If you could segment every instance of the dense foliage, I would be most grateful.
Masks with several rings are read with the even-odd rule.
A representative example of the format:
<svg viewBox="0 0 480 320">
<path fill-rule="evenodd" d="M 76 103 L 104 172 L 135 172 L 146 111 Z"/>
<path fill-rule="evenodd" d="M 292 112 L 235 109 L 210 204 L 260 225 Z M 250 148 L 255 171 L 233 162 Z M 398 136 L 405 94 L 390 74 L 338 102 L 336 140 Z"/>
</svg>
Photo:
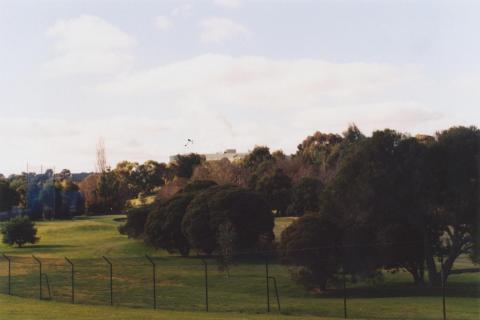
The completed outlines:
<svg viewBox="0 0 480 320">
<path fill-rule="evenodd" d="M 403 268 L 410 272 L 415 282 L 421 284 L 424 280 L 424 267 L 428 268 L 429 280 L 433 284 L 439 280 L 439 273 L 435 261 L 441 254 L 446 258 L 443 267 L 447 276 L 457 256 L 463 253 L 475 254 L 478 242 L 479 201 L 478 192 L 480 145 L 480 131 L 476 128 L 457 127 L 438 133 L 434 139 L 417 139 L 389 130 L 377 131 L 369 138 L 363 138 L 344 149 L 334 177 L 327 185 L 322 195 L 317 216 L 323 221 L 322 226 L 312 227 L 316 220 L 310 215 L 302 217 L 283 232 L 281 249 L 288 263 L 304 266 L 313 279 L 322 279 L 317 283 L 322 286 L 324 278 L 333 278 L 341 269 L 353 275 L 374 276 L 378 270 Z M 324 247 L 326 243 L 318 234 L 327 223 L 335 232 L 330 239 L 330 248 L 338 247 L 342 250 L 316 251 L 314 255 L 298 256 L 292 248 L 308 247 L 313 248 Z M 341 266 L 327 270 L 314 266 L 317 260 L 331 261 L 341 257 Z M 300 246 L 297 241 L 303 241 Z"/>
<path fill-rule="evenodd" d="M 3 242 L 7 244 L 12 245 L 16 244 L 18 247 L 22 247 L 24 244 L 29 243 L 34 244 L 40 239 L 36 236 L 37 230 L 33 222 L 26 216 L 19 216 L 9 220 L 2 225 L 1 232 L 3 236 Z"/>
<path fill-rule="evenodd" d="M 182 229 L 193 248 L 209 254 L 218 249 L 218 232 L 221 225 L 230 223 L 236 235 L 235 242 L 235 247 L 242 250 L 247 249 L 252 249 L 263 235 L 273 240 L 273 215 L 266 201 L 260 196 L 253 192 L 237 186 L 229 185 L 210 187 L 197 195 L 188 206 L 187 210 L 182 222 Z"/>
</svg>

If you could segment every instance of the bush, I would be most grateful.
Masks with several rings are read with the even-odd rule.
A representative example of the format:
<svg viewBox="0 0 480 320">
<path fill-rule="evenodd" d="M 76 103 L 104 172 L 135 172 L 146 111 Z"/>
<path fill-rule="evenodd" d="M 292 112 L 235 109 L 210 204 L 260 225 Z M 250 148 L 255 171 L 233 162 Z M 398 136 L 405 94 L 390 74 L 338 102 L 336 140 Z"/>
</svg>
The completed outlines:
<svg viewBox="0 0 480 320">
<path fill-rule="evenodd" d="M 142 207 L 131 208 L 127 209 L 126 216 L 127 214 L 127 222 L 123 225 L 119 227 L 119 231 L 121 234 L 128 235 L 129 238 L 138 238 L 142 236 L 144 232 L 145 226 L 146 221 L 149 214 L 157 204 L 153 203 L 155 204 L 140 206 Z"/>
<path fill-rule="evenodd" d="M 29 243 L 34 244 L 40 239 L 36 237 L 37 231 L 34 223 L 26 216 L 18 216 L 7 221 L 2 227 L 1 232 L 3 236 L 3 242 L 7 244 L 12 245 L 16 244 L 18 247 L 22 247 L 25 243 Z"/>
<path fill-rule="evenodd" d="M 231 223 L 232 227 L 232 232 L 236 233 L 234 247 L 240 249 L 251 249 L 255 246 L 262 236 L 267 236 L 270 240 L 273 239 L 273 216 L 268 204 L 261 196 L 256 193 L 237 186 L 229 185 L 223 185 L 210 188 L 196 195 L 189 205 L 182 222 L 182 229 L 184 234 L 188 239 L 191 246 L 196 249 L 204 252 L 210 254 L 219 248 L 218 240 L 219 228 L 226 223 Z"/>
<path fill-rule="evenodd" d="M 155 206 L 149 215 L 145 224 L 145 235 L 144 239 L 146 243 L 155 247 L 164 249 L 171 253 L 178 252 L 183 255 L 188 255 L 190 248 L 187 238 L 183 234 L 181 226 L 184 215 L 188 206 L 197 193 L 216 185 L 215 182 L 207 180 L 198 180 L 189 184 L 160 206 Z"/>
<path fill-rule="evenodd" d="M 156 208 L 149 214 L 145 226 L 145 242 L 154 247 L 164 249 L 171 253 L 178 251 L 183 255 L 188 255 L 190 248 L 187 240 L 181 230 L 181 223 L 186 211 L 186 208 L 194 197 L 194 193 L 182 193 L 180 192 L 169 200 L 163 205 Z"/>
</svg>

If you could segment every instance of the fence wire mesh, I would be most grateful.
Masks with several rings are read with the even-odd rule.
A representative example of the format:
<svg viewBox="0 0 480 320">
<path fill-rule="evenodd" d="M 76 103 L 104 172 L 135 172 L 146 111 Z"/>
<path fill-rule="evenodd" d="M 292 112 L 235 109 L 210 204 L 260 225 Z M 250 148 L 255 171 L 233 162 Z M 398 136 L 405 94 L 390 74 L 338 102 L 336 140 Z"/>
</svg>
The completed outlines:
<svg viewBox="0 0 480 320">
<path fill-rule="evenodd" d="M 427 313 L 424 319 L 442 319 L 442 286 L 416 286 L 404 280 L 409 276 L 404 273 L 390 274 L 388 283 L 379 279 L 372 279 L 367 283 L 347 276 L 344 282 L 342 277 L 330 282 L 327 291 L 307 290 L 300 284 L 292 279 L 291 269 L 275 259 L 267 260 L 264 256 L 236 258 L 225 267 L 216 258 L 184 257 L 142 257 L 79 259 L 66 259 L 14 256 L 0 257 L 0 293 L 29 298 L 49 299 L 66 303 L 121 306 L 139 308 L 152 308 L 185 311 L 205 311 L 226 312 L 304 314 L 343 318 L 397 319 L 408 318 L 405 309 L 406 302 L 412 308 L 435 308 Z M 456 277 L 454 283 L 445 288 L 447 300 L 465 297 L 479 301 L 480 293 L 479 281 L 471 281 L 472 277 L 453 273 L 449 277 Z M 462 312 L 452 304 L 449 319 L 462 319 Z"/>
</svg>

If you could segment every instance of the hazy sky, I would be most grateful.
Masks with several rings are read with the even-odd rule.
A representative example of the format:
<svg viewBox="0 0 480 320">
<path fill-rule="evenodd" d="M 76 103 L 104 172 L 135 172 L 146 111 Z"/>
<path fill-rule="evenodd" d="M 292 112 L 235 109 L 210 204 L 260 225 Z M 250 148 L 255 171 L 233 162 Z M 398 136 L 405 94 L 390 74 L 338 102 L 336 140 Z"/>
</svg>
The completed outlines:
<svg viewBox="0 0 480 320">
<path fill-rule="evenodd" d="M 96 143 L 100 136 L 105 140 L 109 165 L 125 159 L 139 161 L 150 159 L 166 161 L 171 154 L 187 152 L 214 152 L 229 148 L 246 151 L 258 144 L 291 153 L 306 136 L 317 130 L 341 132 L 353 121 L 366 133 L 387 127 L 410 133 L 430 133 L 454 125 L 480 125 L 480 40 L 479 1 L 293 0 L 115 1 L 0 1 L 0 145 L 2 149 L 0 172 L 6 174 L 25 170 L 27 162 L 38 171 L 40 164 L 79 171 L 93 171 Z M 187 138 L 195 140 L 193 146 L 183 147 Z"/>
</svg>

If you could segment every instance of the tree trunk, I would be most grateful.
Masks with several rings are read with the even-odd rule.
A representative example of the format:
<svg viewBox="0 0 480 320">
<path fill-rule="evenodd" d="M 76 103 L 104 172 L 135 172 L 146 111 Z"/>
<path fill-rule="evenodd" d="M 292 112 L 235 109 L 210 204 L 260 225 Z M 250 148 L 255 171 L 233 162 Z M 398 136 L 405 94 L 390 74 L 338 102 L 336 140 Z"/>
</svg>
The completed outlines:
<svg viewBox="0 0 480 320">
<path fill-rule="evenodd" d="M 429 284 L 432 286 L 440 284 L 440 279 L 439 274 L 437 271 L 434 259 L 432 244 L 431 235 L 428 229 L 427 228 L 424 232 L 424 244 L 425 256 L 425 260 L 427 267 L 429 278 Z"/>
</svg>

